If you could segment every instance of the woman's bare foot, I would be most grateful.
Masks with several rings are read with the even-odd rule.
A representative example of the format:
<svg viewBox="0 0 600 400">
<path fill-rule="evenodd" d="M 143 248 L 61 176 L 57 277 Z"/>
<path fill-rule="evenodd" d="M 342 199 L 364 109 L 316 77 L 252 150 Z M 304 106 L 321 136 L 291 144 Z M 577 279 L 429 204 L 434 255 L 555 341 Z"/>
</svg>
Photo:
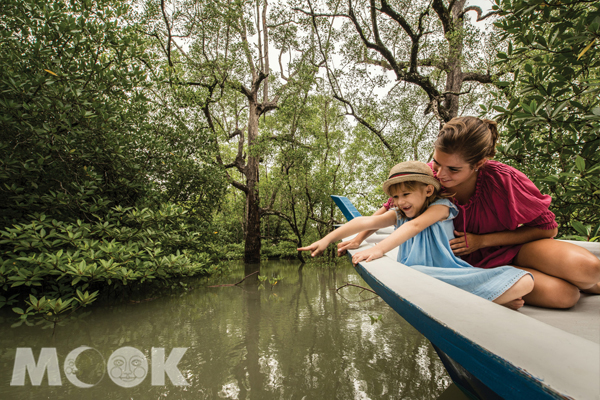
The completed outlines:
<svg viewBox="0 0 600 400">
<path fill-rule="evenodd" d="M 595 285 L 590 288 L 585 289 L 581 289 L 581 292 L 591 294 L 600 294 L 600 283 L 596 283 Z"/>
<path fill-rule="evenodd" d="M 501 305 L 514 310 L 517 310 L 524 306 L 525 303 L 523 299 L 522 298 L 518 298 L 503 304 L 501 304 Z"/>
</svg>

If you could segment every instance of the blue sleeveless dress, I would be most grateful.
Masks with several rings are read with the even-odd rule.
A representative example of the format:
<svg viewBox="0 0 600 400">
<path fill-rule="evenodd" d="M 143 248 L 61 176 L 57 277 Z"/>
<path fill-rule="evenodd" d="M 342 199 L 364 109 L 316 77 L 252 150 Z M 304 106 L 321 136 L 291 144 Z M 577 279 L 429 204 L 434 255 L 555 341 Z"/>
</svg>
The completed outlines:
<svg viewBox="0 0 600 400">
<path fill-rule="evenodd" d="M 504 266 L 488 269 L 475 268 L 463 260 L 455 256 L 450 247 L 449 240 L 455 239 L 453 219 L 457 216 L 459 211 L 455 205 L 447 199 L 440 199 L 430 205 L 443 205 L 449 207 L 449 216 L 446 220 L 437 222 L 423 230 L 417 235 L 403 243 L 399 248 L 397 261 L 414 269 L 488 300 L 494 300 L 515 284 L 520 278 L 530 273 L 510 266 Z M 411 219 L 399 217 L 395 228 L 397 229 Z"/>
</svg>

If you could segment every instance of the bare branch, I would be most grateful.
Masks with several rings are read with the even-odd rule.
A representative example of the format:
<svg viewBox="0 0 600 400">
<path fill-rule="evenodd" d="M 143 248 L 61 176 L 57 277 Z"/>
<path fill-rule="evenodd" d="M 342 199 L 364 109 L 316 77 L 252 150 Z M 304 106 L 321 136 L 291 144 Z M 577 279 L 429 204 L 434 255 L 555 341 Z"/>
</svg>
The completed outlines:
<svg viewBox="0 0 600 400">
<path fill-rule="evenodd" d="M 469 6 L 464 9 L 460 16 L 462 17 L 469 11 L 474 11 L 477 13 L 477 17 L 476 22 L 480 22 L 493 15 L 495 15 L 499 14 L 499 11 L 492 11 L 482 16 L 482 10 L 480 7 L 476 6 Z"/>
<path fill-rule="evenodd" d="M 327 226 L 332 222 L 339 222 L 337 221 L 326 221 L 318 218 L 313 215 L 312 215 L 310 217 L 309 215 L 309 219 L 314 220 L 314 221 L 326 226 Z M 311 215 L 312 213 L 312 211 L 311 209 Z"/>
<path fill-rule="evenodd" d="M 293 226 L 293 222 L 289 216 L 277 210 L 270 209 L 264 208 L 260 208 L 260 213 L 261 217 L 267 215 L 274 215 L 279 217 L 283 219 L 288 222 L 291 226 Z"/>
<path fill-rule="evenodd" d="M 352 105 L 350 102 L 337 95 L 334 94 L 334 98 L 343 103 L 349 107 L 351 112 L 350 114 L 356 119 L 364 126 L 376 135 L 390 152 L 390 153 L 395 160 L 397 158 L 395 150 L 391 146 L 384 137 L 382 132 L 374 127 L 368 122 L 356 114 Z"/>
<path fill-rule="evenodd" d="M 269 40 L 267 22 L 267 11 L 268 1 L 264 0 L 264 3 L 262 13 L 263 29 L 264 59 L 265 57 L 263 72 L 268 76 L 270 71 L 269 58 Z M 263 102 L 268 102 L 268 79 L 264 82 L 263 89 Z"/>
<path fill-rule="evenodd" d="M 243 47 L 247 60 L 249 66 L 254 80 L 256 77 L 256 70 L 251 54 L 247 37 L 247 30 L 245 22 L 243 18 L 240 18 L 241 30 L 238 26 L 238 30 L 242 38 Z"/>
<path fill-rule="evenodd" d="M 256 26 L 258 42 L 258 47 L 257 45 L 259 56 L 259 69 L 264 72 L 264 62 L 262 42 L 261 28 L 260 19 L 261 17 L 259 0 L 256 0 Z"/>
<path fill-rule="evenodd" d="M 358 294 L 362 293 L 362 291 L 367 291 L 371 292 L 377 295 L 378 297 L 378 294 L 374 291 L 371 289 L 358 285 L 349 283 L 345 283 L 345 284 L 335 289 L 337 293 L 340 289 L 351 286 L 354 287 L 356 287 L 361 289 L 363 290 Z"/>
<path fill-rule="evenodd" d="M 285 49 L 286 48 L 282 47 L 278 58 L 280 69 L 280 74 L 281 78 L 287 82 L 289 79 L 289 77 L 286 77 L 284 73 L 284 69 L 282 65 L 282 61 L 281 61 L 283 53 Z"/>
<path fill-rule="evenodd" d="M 467 73 L 463 73 L 463 82 L 468 81 L 475 81 L 481 83 L 493 83 L 494 79 L 496 79 L 500 76 L 494 75 L 493 77 L 489 72 L 485 74 L 473 72 L 469 72 Z"/>
<path fill-rule="evenodd" d="M 458 92 L 455 92 L 447 91 L 442 94 L 442 96 L 448 95 L 452 95 L 459 96 L 470 93 L 472 88 L 470 86 L 466 91 L 457 93 Z"/>
<path fill-rule="evenodd" d="M 450 12 L 451 7 L 446 8 L 442 0 L 433 0 L 432 7 L 438 16 L 442 25 L 444 33 L 445 34 L 452 32 L 453 28 L 451 19 Z M 453 6 L 453 1 L 452 4 Z"/>
<path fill-rule="evenodd" d="M 226 287 L 235 286 L 241 283 L 246 279 L 252 275 L 259 273 L 259 271 L 256 271 L 251 273 L 246 276 L 240 281 L 234 284 L 226 284 L 216 285 L 206 286 L 209 287 Z"/>
<path fill-rule="evenodd" d="M 298 8 L 293 8 L 293 10 L 297 11 L 314 18 L 317 17 L 340 17 L 349 18 L 349 16 L 345 14 L 335 14 L 319 13 L 315 13 L 311 11 L 306 11 L 302 9 Z"/>
<path fill-rule="evenodd" d="M 227 176 L 229 179 L 229 183 L 233 186 L 242 191 L 245 193 L 248 193 L 249 191 L 249 190 L 248 186 L 245 185 L 234 180 L 228 175 Z"/>
<path fill-rule="evenodd" d="M 231 133 L 228 137 L 229 140 L 235 137 L 236 136 L 243 134 L 241 133 L 243 132 L 239 129 L 235 129 L 233 133 Z"/>
<path fill-rule="evenodd" d="M 352 22 L 362 41 L 366 47 L 377 51 L 385 58 L 390 65 L 393 71 L 396 73 L 397 79 L 403 79 L 404 73 L 399 67 L 393 55 L 383 44 L 379 36 L 376 21 L 373 16 L 375 11 L 374 4 L 374 0 L 371 0 L 371 17 L 375 36 L 377 44 L 368 40 L 354 12 L 351 0 L 349 0 L 349 17 Z"/>
<path fill-rule="evenodd" d="M 174 66 L 171 60 L 171 44 L 172 38 L 171 27 L 168 20 L 165 9 L 165 0 L 161 0 L 161 9 L 163 17 L 164 20 L 166 25 L 168 38 L 167 39 L 166 51 L 167 55 L 168 62 L 170 67 Z"/>
<path fill-rule="evenodd" d="M 398 23 L 411 39 L 414 39 L 417 35 L 413 31 L 411 27 L 408 23 L 402 16 L 402 15 L 395 11 L 389 4 L 386 0 L 381 0 L 381 12 L 389 16 Z"/>
</svg>

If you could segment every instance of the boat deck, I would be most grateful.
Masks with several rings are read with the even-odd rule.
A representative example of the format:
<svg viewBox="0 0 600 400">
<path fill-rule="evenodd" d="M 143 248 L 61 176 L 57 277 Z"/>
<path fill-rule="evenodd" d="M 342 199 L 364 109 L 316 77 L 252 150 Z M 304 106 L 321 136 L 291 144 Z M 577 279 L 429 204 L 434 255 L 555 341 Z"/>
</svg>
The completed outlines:
<svg viewBox="0 0 600 400">
<path fill-rule="evenodd" d="M 531 306 L 525 306 L 518 311 L 525 315 L 547 324 L 591 341 L 600 344 L 600 296 L 582 294 L 580 301 L 573 308 L 566 310 L 562 310 L 548 309 Z"/>
<path fill-rule="evenodd" d="M 549 309 L 526 305 L 518 311 L 523 314 L 557 328 L 594 342 L 600 345 L 600 296 L 583 294 L 577 305 L 567 310 Z M 366 240 L 367 243 L 376 243 L 382 240 L 392 232 L 394 228 L 386 228 L 379 231 Z M 565 241 L 583 246 L 600 258 L 600 243 L 584 243 L 572 241 Z M 386 254 L 395 261 L 397 255 L 397 248 Z"/>
<path fill-rule="evenodd" d="M 357 270 L 370 286 L 403 317 L 453 360 L 460 364 L 503 398 L 512 398 L 517 392 L 519 398 L 546 398 L 600 399 L 600 296 L 583 295 L 579 303 L 570 310 L 553 310 L 527 306 L 518 311 L 510 310 L 428 276 L 396 262 L 397 252 L 397 248 L 378 260 L 359 264 Z M 385 238 L 392 231 L 388 228 L 373 235 L 358 249 L 349 253 L 360 251 Z M 600 244 L 591 245 L 600 251 Z"/>
</svg>

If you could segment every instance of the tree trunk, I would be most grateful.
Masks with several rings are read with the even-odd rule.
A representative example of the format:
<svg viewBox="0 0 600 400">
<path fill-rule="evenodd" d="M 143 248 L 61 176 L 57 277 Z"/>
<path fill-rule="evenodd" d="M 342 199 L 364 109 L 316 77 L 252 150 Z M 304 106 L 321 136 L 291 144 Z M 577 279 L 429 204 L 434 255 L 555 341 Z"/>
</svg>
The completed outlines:
<svg viewBox="0 0 600 400">
<path fill-rule="evenodd" d="M 444 91 L 457 94 L 446 94 L 443 106 L 449 119 L 448 120 L 458 116 L 459 108 L 459 95 L 463 82 L 462 61 L 464 44 L 463 39 L 457 40 L 453 38 L 450 41 L 450 52 L 447 63 L 448 67 L 445 90 Z M 466 0 L 457 0 L 450 11 L 453 32 L 461 32 L 464 28 L 464 23 L 462 13 Z"/>
<path fill-rule="evenodd" d="M 246 217 L 245 248 L 244 259 L 245 263 L 259 263 L 261 250 L 260 227 L 260 204 L 259 189 L 258 185 L 259 181 L 259 159 L 257 155 L 252 154 L 251 150 L 258 136 L 259 113 L 256 99 L 249 99 L 248 141 L 248 150 L 249 148 L 248 161 L 246 167 L 246 176 L 248 191 L 246 199 Z"/>
</svg>

